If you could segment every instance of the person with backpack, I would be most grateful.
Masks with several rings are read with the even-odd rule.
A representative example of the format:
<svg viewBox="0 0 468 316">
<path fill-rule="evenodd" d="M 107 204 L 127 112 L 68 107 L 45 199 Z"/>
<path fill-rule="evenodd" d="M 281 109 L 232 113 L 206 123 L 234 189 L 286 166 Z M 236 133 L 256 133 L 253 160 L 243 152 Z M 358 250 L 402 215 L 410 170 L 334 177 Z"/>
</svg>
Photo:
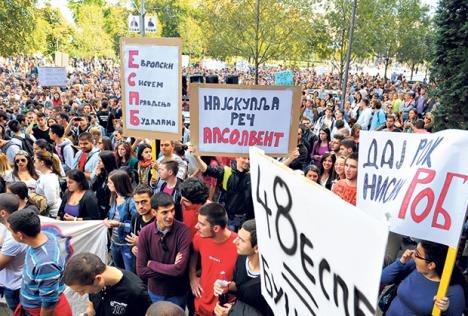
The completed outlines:
<svg viewBox="0 0 468 316">
<path fill-rule="evenodd" d="M 67 172 L 73 168 L 74 161 L 74 157 L 77 150 L 75 148 L 72 143 L 69 139 L 64 137 L 64 127 L 57 124 L 55 124 L 50 126 L 49 134 L 51 138 L 55 145 L 55 150 L 62 164 L 64 171 Z"/>
<path fill-rule="evenodd" d="M 33 156 L 34 152 L 33 148 L 33 144 L 35 140 L 34 138 L 27 134 L 22 134 L 20 123 L 16 120 L 12 120 L 8 122 L 8 127 L 10 131 L 11 138 L 8 142 L 7 140 L 2 147 L 2 150 L 7 156 L 9 163 L 13 166 L 15 162 L 14 159 L 15 156 L 18 151 L 22 150 L 26 152 L 31 156 Z"/>
<path fill-rule="evenodd" d="M 74 164 L 73 165 L 73 169 L 77 169 L 85 173 L 88 180 L 92 179 L 94 175 L 94 172 L 98 163 L 99 150 L 93 144 L 93 138 L 92 134 L 88 132 L 83 132 L 79 137 L 79 144 L 80 150 L 75 156 Z"/>
</svg>

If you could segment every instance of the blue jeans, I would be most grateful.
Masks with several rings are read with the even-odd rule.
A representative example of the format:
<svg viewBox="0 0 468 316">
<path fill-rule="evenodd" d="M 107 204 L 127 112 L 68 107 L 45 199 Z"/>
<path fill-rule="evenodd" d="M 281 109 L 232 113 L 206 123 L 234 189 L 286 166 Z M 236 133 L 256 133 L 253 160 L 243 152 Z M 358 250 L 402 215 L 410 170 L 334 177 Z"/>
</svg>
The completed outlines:
<svg viewBox="0 0 468 316">
<path fill-rule="evenodd" d="M 161 301 L 169 301 L 177 305 L 183 309 L 184 310 L 185 310 L 186 304 L 186 295 L 176 296 L 166 296 L 158 295 L 152 292 L 148 289 L 148 293 L 151 300 L 154 303 Z"/>
<path fill-rule="evenodd" d="M 116 245 L 112 240 L 111 245 L 111 252 L 114 263 L 114 266 L 118 267 L 118 268 L 133 272 L 135 274 L 136 270 L 135 258 L 131 251 L 131 246 L 126 245 L 120 246 L 122 245 Z"/>
<path fill-rule="evenodd" d="M 4 294 L 2 294 L 5 298 L 7 304 L 10 310 L 15 311 L 15 310 L 18 305 L 20 301 L 19 294 L 20 296 L 20 291 L 19 289 L 15 290 L 11 290 L 7 288 L 0 287 L 0 291 Z"/>
</svg>

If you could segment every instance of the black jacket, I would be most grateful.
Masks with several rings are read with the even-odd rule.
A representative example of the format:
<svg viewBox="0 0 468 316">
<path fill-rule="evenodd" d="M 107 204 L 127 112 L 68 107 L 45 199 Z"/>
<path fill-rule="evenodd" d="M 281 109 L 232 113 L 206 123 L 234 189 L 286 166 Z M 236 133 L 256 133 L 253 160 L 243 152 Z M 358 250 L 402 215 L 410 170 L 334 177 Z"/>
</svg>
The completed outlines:
<svg viewBox="0 0 468 316">
<path fill-rule="evenodd" d="M 94 191 L 87 190 L 81 199 L 79 203 L 79 217 L 85 220 L 96 220 L 100 219 L 98 207 L 98 202 L 95 195 Z M 64 217 L 64 209 L 67 202 L 71 193 L 67 190 L 64 194 L 58 213 L 58 216 L 62 221 Z"/>
<path fill-rule="evenodd" d="M 100 174 L 95 177 L 93 181 L 91 186 L 91 190 L 94 191 L 98 202 L 98 210 L 100 219 L 108 218 L 107 217 L 110 207 L 110 201 L 111 193 L 107 185 L 108 176 L 105 172 L 101 172 Z"/>
<path fill-rule="evenodd" d="M 219 201 L 225 207 L 229 217 L 231 219 L 236 215 L 246 214 L 248 220 L 254 217 L 250 174 L 249 170 L 241 172 L 237 170 L 236 161 L 232 161 L 231 167 L 215 166 L 214 167 L 208 166 L 207 170 L 203 174 L 209 176 L 216 178 L 221 189 L 221 193 Z M 231 168 L 232 173 L 227 182 L 226 190 L 222 187 L 225 170 L 225 168 Z"/>
</svg>

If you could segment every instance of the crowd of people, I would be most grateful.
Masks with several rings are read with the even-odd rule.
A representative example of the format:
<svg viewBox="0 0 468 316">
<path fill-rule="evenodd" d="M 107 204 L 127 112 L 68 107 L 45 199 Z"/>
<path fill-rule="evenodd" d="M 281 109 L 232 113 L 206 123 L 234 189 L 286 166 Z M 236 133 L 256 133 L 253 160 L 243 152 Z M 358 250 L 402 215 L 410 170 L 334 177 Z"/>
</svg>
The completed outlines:
<svg viewBox="0 0 468 316">
<path fill-rule="evenodd" d="M 184 315 L 186 309 L 190 315 L 274 315 L 261 293 L 260 262 L 252 197 L 248 157 L 199 157 L 191 144 L 188 125 L 182 126 L 183 139 L 152 141 L 123 134 L 121 89 L 119 79 L 119 65 L 110 59 L 71 60 L 67 87 L 40 87 L 37 80 L 38 68 L 45 61 L 27 57 L 17 57 L 0 62 L 0 217 L 1 221 L 0 282 L 8 307 L 18 315 L 72 315 L 69 303 L 63 293 L 65 284 L 80 295 L 89 295 L 89 303 L 84 315 Z M 303 86 L 302 111 L 298 124 L 297 149 L 279 161 L 350 203 L 356 206 L 359 136 L 361 130 L 413 133 L 431 133 L 433 121 L 431 113 L 438 101 L 426 95 L 426 82 L 410 84 L 401 76 L 392 81 L 365 74 L 351 74 L 343 107 L 333 91 L 339 88 L 339 77 L 334 73 L 319 75 L 311 69 L 295 71 L 295 82 Z M 382 285 L 399 283 L 398 292 L 386 311 L 386 315 L 430 315 L 448 247 L 424 241 L 415 242 L 409 238 L 393 235 L 382 276 Z M 41 230 L 39 214 L 64 221 L 102 220 L 109 229 L 109 250 L 111 261 L 105 262 L 93 253 L 79 253 L 65 263 L 55 238 Z M 448 315 L 461 315 L 465 307 L 466 287 L 461 270 L 456 269 L 447 296 L 435 302 Z M 241 84 L 251 84 L 252 72 L 221 71 L 202 74 L 238 75 Z M 271 70 L 260 71 L 260 83 L 271 84 Z M 185 68 L 186 76 L 203 71 L 198 67 Z M 466 256 L 458 260 L 463 270 L 467 268 Z M 414 246 L 397 258 L 408 242 Z M 183 106 L 190 107 L 188 98 Z"/>
</svg>

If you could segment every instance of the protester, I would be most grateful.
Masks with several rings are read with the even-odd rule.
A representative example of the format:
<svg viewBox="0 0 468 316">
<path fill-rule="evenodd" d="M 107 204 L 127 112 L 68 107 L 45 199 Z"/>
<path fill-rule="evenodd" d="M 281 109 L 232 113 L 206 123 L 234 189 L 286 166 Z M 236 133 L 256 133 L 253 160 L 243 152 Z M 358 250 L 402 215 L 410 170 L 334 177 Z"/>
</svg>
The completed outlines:
<svg viewBox="0 0 468 316">
<path fill-rule="evenodd" d="M 221 195 L 219 199 L 219 202 L 224 205 L 228 215 L 230 228 L 235 231 L 238 229 L 245 220 L 253 218 L 253 207 L 249 168 L 249 158 L 239 157 L 232 161 L 231 166 L 222 166 L 212 167 L 208 166 L 201 160 L 199 156 L 194 155 L 197 165 L 204 174 L 216 178 L 222 186 Z"/>
<path fill-rule="evenodd" d="M 81 150 L 76 153 L 73 168 L 82 171 L 85 175 L 88 180 L 92 179 L 93 173 L 95 170 L 98 162 L 98 158 L 99 150 L 93 146 L 93 138 L 91 134 L 87 132 L 80 134 L 78 143 Z"/>
<path fill-rule="evenodd" d="M 142 228 L 149 224 L 154 222 L 155 218 L 152 212 L 151 205 L 151 199 L 153 192 L 152 188 L 147 185 L 140 184 L 136 187 L 133 192 L 133 198 L 137 212 L 132 218 L 131 226 L 131 230 L 130 234 L 126 236 L 126 241 L 131 244 L 132 248 L 132 253 L 136 258 L 138 251 L 137 242 L 138 244 L 138 237 Z"/>
<path fill-rule="evenodd" d="M 212 315 L 218 299 L 214 296 L 213 287 L 214 283 L 223 271 L 227 281 L 232 280 L 237 256 L 237 252 L 233 242 L 236 238 L 237 234 L 229 230 L 227 226 L 228 219 L 226 211 L 222 205 L 217 203 L 209 203 L 199 209 L 198 222 L 196 226 L 199 233 L 193 238 L 193 246 L 194 250 L 190 262 L 190 284 L 192 292 L 195 297 L 195 312 L 201 316 L 207 316 Z M 197 278 L 196 269 L 196 264 L 199 256 L 201 261 L 201 276 Z"/>
<path fill-rule="evenodd" d="M 47 201 L 47 207 L 48 214 L 52 217 L 57 217 L 58 211 L 61 204 L 59 176 L 60 176 L 60 170 L 57 170 L 54 166 L 53 156 L 47 152 L 40 152 L 35 155 L 35 165 L 36 169 L 40 174 L 36 184 L 35 192 L 45 197 Z"/>
<path fill-rule="evenodd" d="M 238 256 L 237 258 L 233 281 L 227 285 L 227 289 L 228 293 L 233 293 L 236 297 L 235 303 L 227 303 L 223 305 L 218 302 L 214 311 L 217 316 L 226 316 L 231 313 L 235 315 L 239 314 L 252 316 L 257 315 L 273 316 L 274 315 L 261 293 L 260 268 L 260 259 L 257 242 L 257 232 L 255 220 L 249 220 L 244 222 L 234 242 L 236 246 Z M 225 292 L 225 286 L 223 286 L 223 280 L 216 280 L 213 289 L 215 296 L 219 296 Z"/>
<path fill-rule="evenodd" d="M 358 157 L 357 153 L 352 153 L 346 158 L 345 163 L 344 169 L 345 179 L 339 180 L 333 188 L 333 192 L 346 201 L 351 204 L 356 205 L 357 183 L 358 161 Z"/>
<path fill-rule="evenodd" d="M 389 316 L 398 315 L 431 315 L 434 304 L 435 297 L 438 291 L 445 260 L 447 255 L 448 246 L 426 241 L 420 241 L 414 250 L 407 250 L 403 253 L 402 257 L 384 269 L 381 278 L 381 283 L 385 285 L 392 284 L 398 284 L 398 290 L 396 296 L 391 303 L 385 315 Z M 465 297 L 466 283 L 460 271 L 455 267 L 446 296 L 435 301 L 435 303 L 440 309 L 443 315 L 462 315 L 465 305 Z"/>
<path fill-rule="evenodd" d="M 123 270 L 107 265 L 97 256 L 91 253 L 81 253 L 73 256 L 68 262 L 65 268 L 64 277 L 65 284 L 80 295 L 88 294 L 89 302 L 85 312 L 86 315 L 103 316 L 117 315 L 122 316 L 144 316 L 151 303 L 143 283 L 136 275 L 131 272 Z"/>
<path fill-rule="evenodd" d="M 115 157 L 112 151 L 104 150 L 99 153 L 98 158 L 98 162 L 94 173 L 95 175 L 91 185 L 91 189 L 95 194 L 98 201 L 99 215 L 100 218 L 103 219 L 107 217 L 110 208 L 110 204 L 111 192 L 108 186 L 108 180 L 109 174 L 113 171 L 117 169 Z"/>
<path fill-rule="evenodd" d="M 198 212 L 201 207 L 207 203 L 209 194 L 208 192 L 208 188 L 205 183 L 201 180 L 197 178 L 189 178 L 181 184 L 179 188 L 181 194 L 182 216 L 184 224 L 189 228 L 193 237 L 197 231 L 196 227 L 195 227 L 198 221 Z"/>
<path fill-rule="evenodd" d="M 334 180 L 335 176 L 334 169 L 334 165 L 336 160 L 336 156 L 331 153 L 326 153 L 322 155 L 319 168 L 320 170 L 320 178 L 319 183 L 324 187 L 330 190 L 331 190 L 333 180 Z"/>
<path fill-rule="evenodd" d="M 62 220 L 71 221 L 93 220 L 100 219 L 98 207 L 98 202 L 95 193 L 89 189 L 89 184 L 83 172 L 75 169 L 69 171 L 67 174 L 67 190 L 62 197 L 62 201 L 58 213 L 58 217 Z"/>
<path fill-rule="evenodd" d="M 330 131 L 328 128 L 324 128 L 319 131 L 319 139 L 314 143 L 311 154 L 311 158 L 314 164 L 318 167 L 320 167 L 322 156 L 323 155 L 331 150 L 330 145 Z"/>
<path fill-rule="evenodd" d="M 20 295 L 20 304 L 17 309 L 32 316 L 42 316 L 46 315 L 61 316 L 71 316 L 72 314 L 70 306 L 67 299 L 63 293 L 64 289 L 63 276 L 65 261 L 57 241 L 52 235 L 41 231 L 40 218 L 33 211 L 27 210 L 20 210 L 11 214 L 7 220 L 7 224 L 12 236 L 16 241 L 28 245 L 23 268 L 22 281 Z"/>
<path fill-rule="evenodd" d="M 69 171 L 73 168 L 74 158 L 75 151 L 72 142 L 68 138 L 64 138 L 64 130 L 63 126 L 56 124 L 50 126 L 49 136 L 55 145 L 55 150 L 59 157 L 65 172 Z"/>
<path fill-rule="evenodd" d="M 313 165 L 309 165 L 305 170 L 304 168 L 304 176 L 316 183 L 319 184 L 320 184 L 319 180 L 321 175 L 320 170 L 317 166 Z"/>
<path fill-rule="evenodd" d="M 154 195 L 151 199 L 151 207 L 155 220 L 154 224 L 148 225 L 141 230 L 138 240 L 137 269 L 138 275 L 144 279 L 148 279 L 148 292 L 150 297 L 153 302 L 164 301 L 170 301 L 184 309 L 186 305 L 186 297 L 188 290 L 188 264 L 190 257 L 190 252 L 192 236 L 187 226 L 181 222 L 175 219 L 175 205 L 173 200 L 169 194 L 162 192 Z"/>
<path fill-rule="evenodd" d="M 30 199 L 29 200 L 28 192 L 29 194 L 27 185 L 23 182 L 19 181 L 15 182 L 13 182 L 7 185 L 6 191 L 15 194 L 19 202 L 18 210 L 26 209 L 34 211 L 37 214 L 39 214 L 39 210 L 37 206 L 33 203 L 32 203 Z"/>
<path fill-rule="evenodd" d="M 177 305 L 173 303 L 166 301 L 158 301 L 160 302 L 153 303 L 149 308 L 146 313 L 146 316 L 185 316 L 185 314 L 184 310 Z"/>
<path fill-rule="evenodd" d="M 25 183 L 30 191 L 35 191 L 37 181 L 39 177 L 34 166 L 34 163 L 31 156 L 25 151 L 21 150 L 16 153 L 14 157 L 14 164 L 13 168 L 4 178 L 6 183 L 11 183 L 21 181 Z"/>
<path fill-rule="evenodd" d="M 2 244 L 0 252 L 0 288 L 2 291 L 8 306 L 11 311 L 15 311 L 20 301 L 20 291 L 22 279 L 22 274 L 27 246 L 24 244 L 17 242 L 12 236 L 10 232 L 5 226 L 10 215 L 18 210 L 19 206 L 19 202 L 15 195 L 11 193 L 0 193 L 0 227 Z"/>
<path fill-rule="evenodd" d="M 131 198 L 132 190 L 131 181 L 128 173 L 122 170 L 115 170 L 108 176 L 108 186 L 111 193 L 109 216 L 104 221 L 104 223 L 107 227 L 112 229 L 111 242 L 111 250 L 114 263 L 116 267 L 133 272 L 135 271 L 135 264 L 133 255 L 131 251 L 131 245 L 127 242 L 125 238 L 131 231 L 131 219 L 136 213 L 135 205 L 132 196 Z"/>
<path fill-rule="evenodd" d="M 173 160 L 164 160 L 159 163 L 158 172 L 159 176 L 159 180 L 163 183 L 155 186 L 160 187 L 155 192 L 164 192 L 168 194 L 173 198 L 175 206 L 175 218 L 180 221 L 183 221 L 182 215 L 181 196 L 180 191 L 180 187 L 182 180 L 176 176 L 179 169 L 177 161 Z"/>
</svg>

